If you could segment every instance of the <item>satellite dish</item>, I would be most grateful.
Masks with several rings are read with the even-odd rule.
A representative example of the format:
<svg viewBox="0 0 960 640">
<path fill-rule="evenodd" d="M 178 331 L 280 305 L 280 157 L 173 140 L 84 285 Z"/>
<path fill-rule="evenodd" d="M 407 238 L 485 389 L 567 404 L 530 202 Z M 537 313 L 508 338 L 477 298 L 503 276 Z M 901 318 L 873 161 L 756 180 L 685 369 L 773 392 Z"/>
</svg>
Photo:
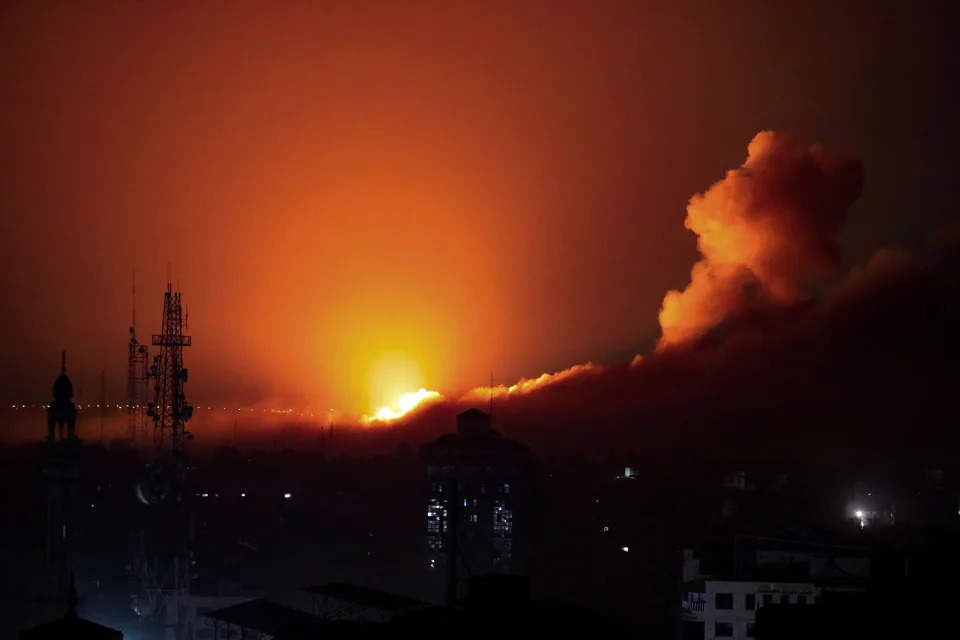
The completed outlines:
<svg viewBox="0 0 960 640">
<path fill-rule="evenodd" d="M 137 483 L 135 487 L 135 494 L 138 500 L 145 505 L 150 506 L 150 503 L 144 492 L 143 483 Z"/>
</svg>

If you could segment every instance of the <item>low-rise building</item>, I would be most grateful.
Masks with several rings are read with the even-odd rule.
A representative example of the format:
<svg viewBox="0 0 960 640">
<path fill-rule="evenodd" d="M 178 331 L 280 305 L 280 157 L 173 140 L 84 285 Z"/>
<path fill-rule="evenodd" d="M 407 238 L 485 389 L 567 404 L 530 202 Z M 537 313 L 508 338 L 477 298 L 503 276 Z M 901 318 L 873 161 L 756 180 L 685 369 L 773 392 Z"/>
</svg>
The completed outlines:
<svg viewBox="0 0 960 640">
<path fill-rule="evenodd" d="M 743 537 L 738 539 L 733 564 L 717 563 L 704 570 L 692 549 L 684 549 L 681 582 L 681 621 L 683 638 L 709 640 L 715 638 L 752 638 L 756 636 L 757 611 L 773 605 L 809 606 L 817 604 L 825 592 L 856 593 L 862 591 L 862 582 L 870 576 L 870 559 L 850 548 L 835 550 L 842 553 L 827 553 L 825 548 L 803 548 L 787 540 Z"/>
<path fill-rule="evenodd" d="M 742 639 L 755 637 L 756 611 L 762 607 L 775 604 L 813 605 L 820 596 L 820 589 L 810 582 L 771 582 L 736 580 L 699 579 L 684 583 L 682 598 L 684 637 L 701 639 L 724 638 Z"/>
</svg>

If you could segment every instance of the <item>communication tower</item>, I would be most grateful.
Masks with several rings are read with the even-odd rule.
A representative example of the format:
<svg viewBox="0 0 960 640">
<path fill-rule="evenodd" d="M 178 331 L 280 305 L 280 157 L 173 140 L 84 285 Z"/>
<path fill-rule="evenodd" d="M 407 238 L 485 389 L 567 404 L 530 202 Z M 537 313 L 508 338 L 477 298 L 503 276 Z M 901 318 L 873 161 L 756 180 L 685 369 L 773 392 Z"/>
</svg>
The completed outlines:
<svg viewBox="0 0 960 640">
<path fill-rule="evenodd" d="M 149 378 L 148 373 L 148 347 L 139 343 L 136 336 L 136 313 L 135 306 L 136 296 L 134 279 L 133 286 L 133 303 L 132 322 L 129 330 L 128 353 L 127 399 L 128 427 L 128 436 L 131 445 L 145 441 L 147 434 L 148 419 L 147 414 L 147 386 Z"/>
<path fill-rule="evenodd" d="M 153 458 L 147 469 L 147 477 L 137 488 L 137 496 L 147 507 L 146 520 L 135 552 L 140 584 L 133 606 L 140 618 L 165 639 L 180 640 L 186 637 L 185 614 L 185 599 L 189 593 L 193 562 L 192 549 L 192 525 L 187 477 L 186 444 L 193 436 L 185 429 L 194 409 L 186 402 L 184 388 L 189 375 L 183 365 L 183 348 L 191 346 L 191 338 L 183 333 L 184 328 L 180 294 L 168 283 L 164 298 L 164 307 L 161 333 L 152 335 L 152 345 L 160 348 L 149 369 L 149 378 L 154 381 L 154 400 L 147 404 L 146 416 L 153 422 Z"/>
<path fill-rule="evenodd" d="M 161 348 L 150 369 L 150 377 L 155 380 L 155 401 L 147 408 L 154 425 L 154 446 L 158 453 L 163 452 L 165 439 L 169 439 L 171 456 L 175 459 L 184 456 L 186 441 L 193 438 L 185 429 L 185 424 L 192 416 L 193 408 L 186 403 L 183 387 L 188 378 L 187 369 L 183 367 L 183 348 L 191 346 L 191 337 L 183 334 L 184 326 L 180 291 L 173 292 L 170 283 L 164 295 L 164 313 L 161 333 L 152 335 L 152 344 Z"/>
</svg>

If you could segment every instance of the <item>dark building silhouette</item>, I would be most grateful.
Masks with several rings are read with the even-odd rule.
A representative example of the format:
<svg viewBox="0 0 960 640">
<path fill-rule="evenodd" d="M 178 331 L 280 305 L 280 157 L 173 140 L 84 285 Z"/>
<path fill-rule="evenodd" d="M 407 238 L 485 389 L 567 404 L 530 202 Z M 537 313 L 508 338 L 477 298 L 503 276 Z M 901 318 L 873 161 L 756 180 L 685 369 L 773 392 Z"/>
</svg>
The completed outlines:
<svg viewBox="0 0 960 640">
<path fill-rule="evenodd" d="M 385 626 L 381 638 L 455 637 L 461 640 L 500 638 L 559 638 L 563 637 L 616 638 L 628 637 L 625 629 L 615 623 L 596 614 L 557 601 L 539 601 L 530 598 L 528 581 L 523 576 L 493 575 L 475 576 L 468 581 L 465 596 L 456 607 L 424 607 L 411 610 L 394 618 Z"/>
<path fill-rule="evenodd" d="M 76 492 L 79 441 L 75 434 L 76 408 L 72 400 L 73 386 L 66 372 L 66 356 L 63 352 L 61 364 L 61 372 L 53 384 L 53 399 L 47 410 L 47 437 L 44 444 L 43 465 L 45 516 L 45 559 L 51 580 L 50 591 L 53 600 L 63 602 L 67 595 L 69 577 L 72 570 L 71 545 L 74 524 L 72 514 Z"/>
<path fill-rule="evenodd" d="M 529 506 L 531 468 L 531 453 L 524 445 L 504 438 L 490 426 L 490 415 L 472 408 L 457 416 L 457 433 L 445 435 L 421 447 L 420 454 L 426 482 L 425 565 L 432 574 L 429 580 L 431 593 L 439 596 L 439 585 L 445 585 L 447 601 L 458 598 L 462 583 L 471 576 L 491 574 L 528 574 L 530 529 Z"/>
<path fill-rule="evenodd" d="M 312 638 L 360 640 L 368 638 L 375 639 L 448 637 L 466 640 L 497 638 L 570 637 L 620 638 L 626 635 L 626 628 L 594 614 L 559 602 L 531 600 L 526 579 L 519 576 L 491 575 L 470 578 L 463 598 L 456 607 L 434 606 L 403 596 L 346 583 L 336 583 L 306 588 L 314 594 L 314 614 L 264 599 L 257 599 L 207 613 L 205 627 L 211 640 L 233 640 L 245 638 L 273 638 L 277 640 L 301 640 Z"/>
<path fill-rule="evenodd" d="M 952 585 L 951 576 L 945 576 L 938 582 L 912 582 L 908 580 L 894 580 L 876 581 L 863 593 L 828 593 L 815 606 L 805 607 L 788 604 L 773 605 L 757 611 L 755 636 L 757 640 L 797 640 L 809 638 L 926 638 L 951 637 L 955 634 L 930 605 L 930 595 L 935 594 L 946 603 L 956 599 L 957 589 Z"/>
<path fill-rule="evenodd" d="M 71 439 L 75 437 L 76 408 L 72 400 L 73 388 L 70 380 L 66 373 L 66 354 L 62 351 L 61 366 L 61 372 L 54 382 L 52 389 L 53 400 L 47 409 L 48 434 L 46 442 L 50 443 Z"/>
<path fill-rule="evenodd" d="M 123 635 L 121 631 L 80 618 L 76 612 L 77 596 L 75 587 L 71 579 L 68 600 L 68 612 L 63 617 L 44 623 L 32 628 L 21 631 L 19 635 L 19 640 L 122 640 Z"/>
</svg>

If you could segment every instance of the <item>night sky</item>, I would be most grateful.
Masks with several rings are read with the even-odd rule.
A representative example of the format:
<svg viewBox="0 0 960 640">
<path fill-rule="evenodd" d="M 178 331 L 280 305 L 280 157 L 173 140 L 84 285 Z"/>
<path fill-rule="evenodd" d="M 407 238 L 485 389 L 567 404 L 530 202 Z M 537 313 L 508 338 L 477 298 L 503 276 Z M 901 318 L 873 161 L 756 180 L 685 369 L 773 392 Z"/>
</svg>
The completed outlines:
<svg viewBox="0 0 960 640">
<path fill-rule="evenodd" d="M 648 400 L 638 409 L 635 383 L 664 402 L 684 404 L 670 383 L 695 370 L 701 398 L 725 395 L 726 349 L 738 355 L 778 352 L 811 379 L 824 370 L 863 380 L 849 364 L 881 349 L 905 324 L 863 332 L 877 316 L 851 312 L 864 298 L 884 310 L 907 294 L 938 300 L 936 244 L 955 221 L 958 53 L 943 2 L 549 2 L 485 3 L 314 2 L 258 3 L 4 3 L 0 8 L 0 238 L 2 322 L 0 401 L 45 402 L 64 347 L 75 386 L 88 397 L 98 393 L 100 370 L 117 399 L 123 397 L 132 272 L 137 272 L 137 333 L 158 332 L 168 262 L 188 306 L 194 345 L 186 354 L 191 401 L 366 413 L 422 386 L 452 397 L 495 379 L 505 384 L 587 362 L 616 365 L 642 352 L 649 362 L 661 333 L 657 316 L 667 290 L 683 290 L 698 259 L 697 236 L 684 226 L 688 201 L 743 164 L 758 131 L 790 132 L 798 154 L 817 142 L 863 180 L 848 202 L 828 191 L 803 206 L 837 205 L 822 232 L 830 258 L 815 289 L 771 299 L 778 312 L 815 303 L 817 316 L 793 319 L 770 345 L 712 346 L 707 367 L 664 354 L 659 369 L 581 391 L 584 403 L 629 396 L 639 417 L 657 414 Z M 804 367 L 789 358 L 813 336 L 819 353 L 854 343 L 839 367 Z M 896 282 L 897 295 L 870 297 L 873 281 Z M 940 361 L 935 342 L 921 345 L 928 361 Z M 933 315 L 902 318 L 913 329 Z"/>
</svg>

